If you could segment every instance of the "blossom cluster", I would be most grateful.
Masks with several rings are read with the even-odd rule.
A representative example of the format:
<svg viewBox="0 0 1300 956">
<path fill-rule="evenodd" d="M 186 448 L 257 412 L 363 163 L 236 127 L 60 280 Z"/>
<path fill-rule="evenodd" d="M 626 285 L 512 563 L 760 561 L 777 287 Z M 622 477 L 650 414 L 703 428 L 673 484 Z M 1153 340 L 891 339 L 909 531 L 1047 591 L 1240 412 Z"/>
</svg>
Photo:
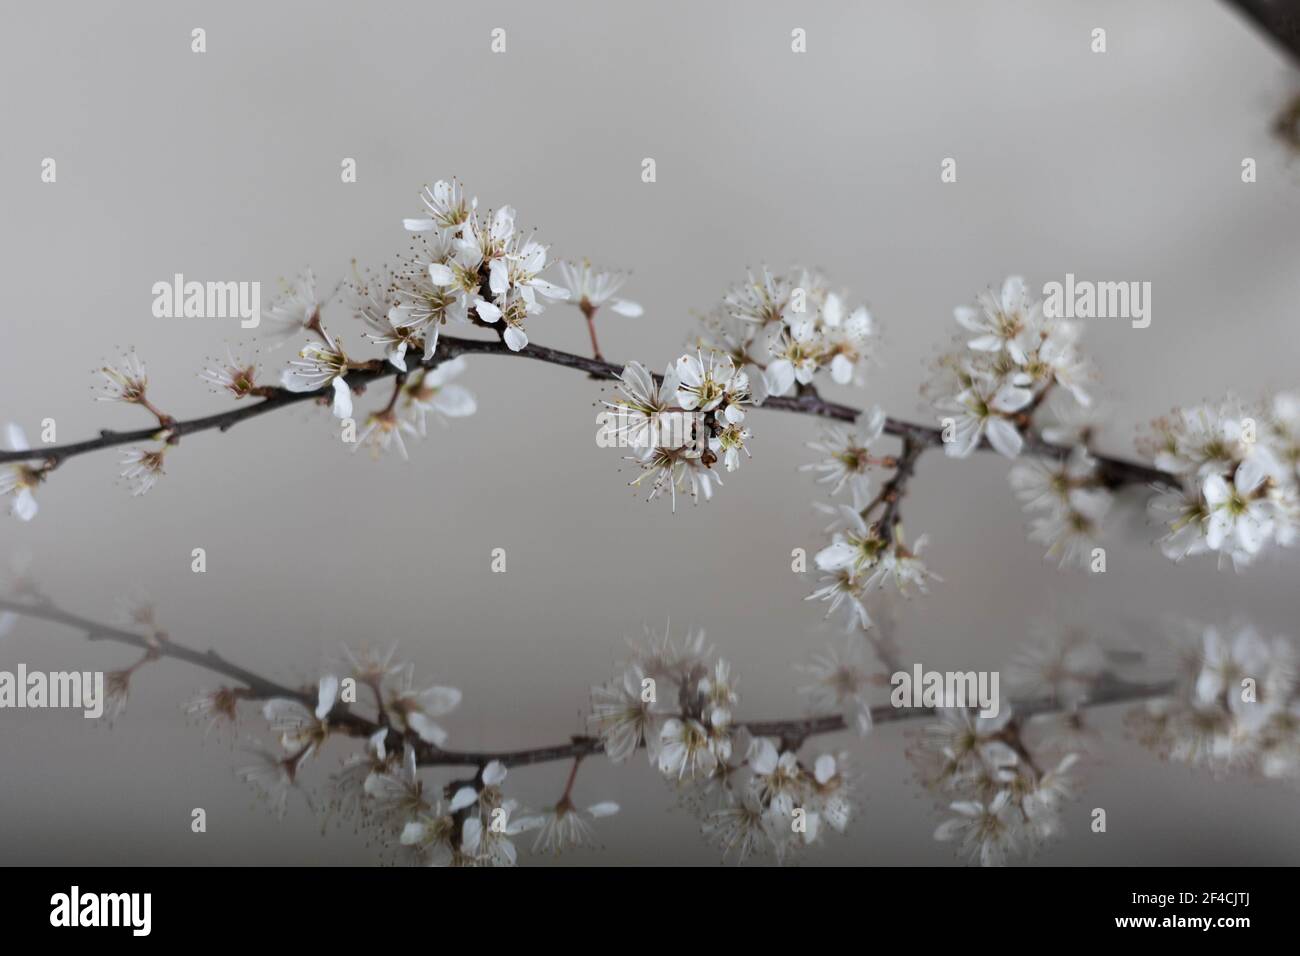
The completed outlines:
<svg viewBox="0 0 1300 956">
<path fill-rule="evenodd" d="M 618 812 L 618 805 L 607 800 L 580 809 L 572 801 L 573 777 L 559 801 L 541 811 L 531 811 L 505 793 L 506 763 L 487 758 L 472 778 L 447 784 L 441 791 L 426 788 L 417 757 L 419 746 L 444 747 L 449 735 L 437 721 L 460 705 L 461 692 L 453 687 L 417 685 L 410 665 L 392 664 L 392 651 L 382 654 L 345 652 L 352 682 L 371 691 L 380 719 L 361 751 L 350 754 L 329 781 L 327 811 L 370 831 L 392 859 L 412 865 L 485 866 L 514 865 L 518 860 L 515 838 L 533 832 L 533 853 L 558 853 L 575 847 L 597 847 L 592 821 Z M 285 815 L 290 793 L 300 788 L 300 770 L 333 737 L 350 735 L 337 733 L 351 710 L 340 695 L 341 679 L 330 673 L 319 680 L 314 708 L 296 698 L 275 697 L 262 704 L 263 717 L 278 739 L 278 748 L 252 742 L 252 761 L 238 769 L 238 775 L 264 796 L 277 816 Z M 235 722 L 241 692 L 225 688 L 205 692 L 186 705 L 187 712 L 214 725 Z"/>
<path fill-rule="evenodd" d="M 1047 547 L 1047 557 L 1063 565 L 1086 565 L 1114 500 L 1089 449 L 1094 427 L 1083 415 L 1094 403 L 1087 384 L 1094 375 L 1079 348 L 1081 324 L 1045 315 L 1043 303 L 1031 294 L 1023 277 L 1007 277 L 998 291 L 988 290 L 978 296 L 975 304 L 956 308 L 953 315 L 961 329 L 958 348 L 941 356 L 936 375 L 926 387 L 941 417 L 945 453 L 951 457 L 966 458 L 985 442 L 1001 455 L 1016 460 L 1025 446 L 1025 434 L 1034 423 L 1045 440 L 1065 446 L 1065 454 L 1015 463 L 1010 474 L 1011 486 L 1031 517 L 1029 539 Z M 1030 421 L 1041 408 L 1051 419 L 1035 423 Z"/>
<path fill-rule="evenodd" d="M 722 484 L 714 465 L 720 462 L 728 473 L 737 470 L 751 432 L 746 423 L 745 406 L 751 403 L 750 380 L 746 372 L 736 368 L 729 357 L 713 352 L 682 355 L 658 380 L 641 363 L 633 362 L 625 367 L 618 381 L 619 399 L 604 404 L 619 415 L 619 443 L 640 450 L 629 458 L 640 472 L 630 483 L 634 487 L 648 484 L 650 499 L 666 494 L 675 508 L 678 490 L 688 494 L 694 501 L 711 499 L 714 486 Z M 693 427 L 698 433 L 678 445 L 657 440 L 659 425 L 672 412 L 694 413 Z"/>
<path fill-rule="evenodd" d="M 524 320 L 545 311 L 543 299 L 554 301 L 569 299 L 570 291 L 541 277 L 547 265 L 547 247 L 516 229 L 516 211 L 508 205 L 480 216 L 476 197 L 468 200 L 458 182 L 440 181 L 421 194 L 428 216 L 404 220 L 405 229 L 420 234 L 421 241 L 399 275 L 395 290 L 396 304 L 384 315 L 395 330 L 405 328 L 422 337 L 426 359 L 432 354 L 440 326 L 449 319 L 488 325 L 503 324 L 503 339 L 511 350 L 521 351 L 528 343 Z"/>
<path fill-rule="evenodd" d="M 1265 638 L 1249 625 L 1238 625 L 1226 633 L 1215 627 L 1185 628 L 1175 634 L 1179 679 L 1171 695 L 1151 701 L 1130 713 L 1130 725 L 1140 741 L 1167 759 L 1222 774 L 1230 772 L 1254 774 L 1273 779 L 1300 780 L 1300 705 L 1295 647 L 1288 638 Z"/>
<path fill-rule="evenodd" d="M 769 396 L 790 395 L 797 387 L 810 385 L 819 371 L 826 370 L 836 384 L 863 384 L 876 330 L 873 317 L 864 305 L 850 306 L 845 295 L 831 290 L 828 279 L 818 272 L 797 267 L 784 275 L 777 275 L 765 268 L 726 293 L 721 304 L 703 318 L 697 346 L 729 356 L 734 366 L 749 375 L 755 403 L 760 404 Z"/>
<path fill-rule="evenodd" d="M 353 277 L 324 295 L 311 268 L 302 271 L 262 313 L 257 324 L 271 351 L 292 340 L 308 339 L 279 372 L 278 387 L 259 383 L 258 363 L 228 347 L 225 356 L 209 363 L 198 377 L 212 388 L 237 399 L 273 397 L 278 389 L 323 397 L 338 420 L 353 422 L 356 393 L 349 379 L 356 372 L 376 373 L 386 361 L 401 376 L 390 402 L 366 414 L 359 429 L 344 433 L 355 448 L 368 447 L 375 455 L 392 450 L 406 459 L 408 439 L 427 435 L 427 421 L 472 416 L 478 405 L 472 392 L 452 381 L 464 371 L 463 359 L 437 360 L 439 333 L 444 324 L 457 323 L 495 329 L 509 350 L 522 351 L 528 343 L 525 321 L 544 312 L 547 302 L 570 302 L 590 321 L 602 306 L 622 316 L 641 316 L 641 305 L 617 296 L 628 276 L 594 268 L 589 261 L 558 263 L 564 285 L 547 280 L 549 248 L 516 227 L 516 212 L 510 205 L 481 214 L 478 201 L 454 181 L 439 181 L 421 193 L 425 215 L 402 220 L 414 241 L 393 267 L 373 272 L 354 268 Z M 133 351 L 100 370 L 99 400 L 139 405 L 158 419 L 157 447 L 132 447 L 123 453 L 120 473 L 136 496 L 148 492 L 164 474 L 165 456 L 177 439 L 176 422 L 151 404 L 146 366 Z M 22 520 L 31 520 L 39 510 L 34 492 L 56 463 L 50 459 L 0 466 L 0 497 L 10 498 L 9 511 Z M 705 457 L 718 456 L 734 471 L 748 433 L 740 424 L 737 394 Z M 696 367 L 681 367 L 682 387 L 696 395 L 696 407 L 712 413 L 718 406 L 711 393 L 721 374 L 721 364 L 699 357 Z M 383 359 L 358 358 L 328 326 L 326 313 L 336 308 L 361 324 L 363 338 L 383 351 Z M 30 447 L 21 428 L 11 423 L 4 433 L 8 451 L 26 451 Z M 732 392 L 744 387 L 744 376 L 738 376 Z"/>
<path fill-rule="evenodd" d="M 1168 530 L 1159 543 L 1164 554 L 1175 562 L 1197 554 L 1216 553 L 1221 563 L 1228 562 L 1239 569 L 1252 563 L 1269 545 L 1290 546 L 1300 530 L 1300 398 L 1284 392 L 1265 405 L 1249 406 L 1232 396 L 1217 404 L 1197 405 L 1156 421 L 1140 446 L 1152 457 L 1156 466 L 1177 479 L 1181 487 L 1164 490 L 1150 501 L 1149 513 Z"/>
<path fill-rule="evenodd" d="M 945 453 L 954 457 L 969 457 L 985 440 L 1000 454 L 1015 459 L 1023 448 L 1022 432 L 1029 411 L 1053 389 L 1062 390 L 1082 407 L 1092 402 L 1086 386 L 1092 372 L 1077 347 L 1081 332 L 1079 323 L 1045 316 L 1042 302 L 1031 296 L 1023 278 L 1016 276 L 1006 278 L 999 292 L 984 291 L 973 306 L 956 307 L 953 314 L 963 330 L 959 349 L 944 355 L 938 362 L 935 380 L 928 384 L 938 411 L 950 424 L 951 435 L 945 435 Z"/>
<path fill-rule="evenodd" d="M 823 457 L 800 469 L 819 473 L 818 482 L 831 485 L 831 496 L 847 491 L 852 496 L 852 506 L 841 503 L 819 504 L 819 508 L 833 517 L 826 530 L 832 541 L 814 555 L 814 563 L 822 574 L 817 588 L 807 599 L 827 602 L 829 616 L 842 609 L 848 629 L 872 626 L 865 599 L 872 590 L 888 589 L 906 595 L 915 590 L 925 592 L 929 580 L 938 578 L 919 557 L 928 540 L 923 534 L 908 546 L 895 505 L 898 491 L 885 488 L 871 495 L 871 471 L 878 467 L 898 467 L 895 457 L 880 455 L 875 449 L 884 432 L 887 416 L 876 406 L 863 414 L 857 427 L 829 426 L 809 447 Z"/>
<path fill-rule="evenodd" d="M 699 818 L 703 835 L 727 857 L 739 862 L 765 856 L 781 860 L 822 840 L 828 831 L 844 832 L 852 815 L 852 782 L 844 753 L 820 753 L 809 764 L 781 740 L 753 734 L 734 718 L 739 699 L 732 667 L 706 646 L 703 632 L 690 633 L 679 648 L 666 632 L 661 638 L 648 638 L 610 682 L 591 688 L 591 719 L 609 758 L 619 764 L 644 749 L 650 762 L 677 791 L 682 802 Z"/>
<path fill-rule="evenodd" d="M 1029 536 L 1030 540 L 1047 546 L 1046 556 L 1063 565 L 1086 566 L 1093 549 L 1100 538 L 1103 525 L 1112 505 L 1113 497 L 1102 481 L 1096 461 L 1085 445 L 1079 444 L 1064 459 L 1049 458 L 1017 461 L 1009 473 L 1010 484 L 1026 511 L 1033 515 Z"/>
<path fill-rule="evenodd" d="M 1054 622 L 1035 625 L 1033 640 L 1015 653 L 1005 673 L 1017 699 L 1051 702 L 1053 709 L 1028 719 L 1016 717 L 1006 700 L 995 717 L 985 717 L 965 708 L 943 707 L 937 710 L 938 719 L 920 732 L 908 752 L 920 784 L 935 797 L 945 818 L 933 834 L 936 840 L 955 843 L 959 854 L 984 866 L 1000 866 L 1019 855 L 1031 854 L 1064 833 L 1062 814 L 1075 789 L 1074 770 L 1093 742 L 1083 719 L 1083 708 L 1101 681 L 1111 674 L 1102 648 L 1076 628 L 1059 628 Z"/>
<path fill-rule="evenodd" d="M 996 717 L 983 717 L 963 708 L 939 708 L 939 719 L 920 734 L 917 746 L 909 752 L 922 785 L 932 793 L 949 814 L 934 832 L 935 840 L 956 842 L 959 853 L 984 866 L 1003 866 L 1011 856 L 1033 851 L 1064 832 L 1060 812 L 1072 793 L 1071 771 L 1080 757 L 1075 753 L 1066 753 L 1049 769 L 1040 768 L 1023 744 L 1021 727 L 1005 702 Z"/>
</svg>

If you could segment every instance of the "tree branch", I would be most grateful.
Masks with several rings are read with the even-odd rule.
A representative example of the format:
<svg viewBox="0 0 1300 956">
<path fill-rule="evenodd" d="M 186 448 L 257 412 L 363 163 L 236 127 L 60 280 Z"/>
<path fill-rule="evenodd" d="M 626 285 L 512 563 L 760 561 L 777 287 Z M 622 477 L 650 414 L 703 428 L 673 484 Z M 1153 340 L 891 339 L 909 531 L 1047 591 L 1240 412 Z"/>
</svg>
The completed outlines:
<svg viewBox="0 0 1300 956">
<path fill-rule="evenodd" d="M 1289 55 L 1293 66 L 1300 66 L 1300 0 L 1226 0 L 1227 4 L 1235 8 L 1265 33 L 1283 50 Z"/>
<path fill-rule="evenodd" d="M 158 427 L 128 431 L 101 430 L 99 437 L 75 443 L 39 447 L 26 451 L 0 451 L 0 463 L 46 460 L 52 468 L 69 458 L 107 448 L 157 439 L 164 434 L 175 443 L 185 436 L 211 430 L 225 431 L 242 421 L 309 400 L 324 399 L 324 391 L 301 393 L 271 387 L 266 398 L 224 412 L 193 419 L 174 421 L 165 431 Z M 477 340 L 441 335 L 435 354 L 417 367 L 432 368 L 443 361 L 462 355 L 484 354 L 521 357 L 584 371 L 593 379 L 617 380 L 623 371 L 621 365 L 532 344 L 515 353 L 499 340 Z M 856 422 L 860 409 L 824 400 L 812 389 L 795 396 L 767 398 L 760 408 L 781 410 L 848 423 Z M 1128 484 L 1154 484 L 1179 485 L 1175 478 L 1155 468 L 1136 461 L 1094 454 L 1103 481 L 1112 488 Z M 942 445 L 942 429 L 888 417 L 884 432 L 924 447 Z M 348 372 L 347 383 L 358 392 L 369 383 L 398 375 L 400 371 L 387 363 Z M 1031 432 L 1024 436 L 1024 449 L 1028 454 L 1063 460 L 1072 449 L 1052 444 Z M 989 451 L 992 447 L 984 440 L 979 450 Z"/>
</svg>

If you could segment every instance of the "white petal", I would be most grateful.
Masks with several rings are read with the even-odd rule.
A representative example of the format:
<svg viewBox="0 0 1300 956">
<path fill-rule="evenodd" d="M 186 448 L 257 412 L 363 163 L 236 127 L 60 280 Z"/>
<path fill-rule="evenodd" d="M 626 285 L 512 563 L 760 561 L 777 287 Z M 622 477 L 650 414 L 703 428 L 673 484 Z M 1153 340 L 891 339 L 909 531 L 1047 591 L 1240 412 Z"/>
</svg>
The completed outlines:
<svg viewBox="0 0 1300 956">
<path fill-rule="evenodd" d="M 1234 477 L 1234 483 L 1238 493 L 1244 497 L 1248 496 L 1256 490 L 1269 475 L 1264 464 L 1254 456 L 1239 464 Z"/>
<path fill-rule="evenodd" d="M 641 305 L 632 301 L 619 299 L 615 299 L 610 305 L 611 310 L 620 315 L 628 317 L 638 317 L 642 315 L 644 311 Z"/>
<path fill-rule="evenodd" d="M 455 284 L 455 278 L 453 270 L 447 265 L 440 263 L 429 263 L 428 270 L 430 279 L 435 285 L 442 286 L 449 286 Z"/>
<path fill-rule="evenodd" d="M 30 449 L 27 439 L 23 430 L 18 424 L 10 422 L 6 426 L 5 431 L 7 444 L 9 449 L 15 451 L 25 451 Z"/>
<path fill-rule="evenodd" d="M 450 802 L 449 808 L 452 813 L 474 804 L 478 798 L 478 793 L 473 786 L 464 786 L 457 791 Z"/>
<path fill-rule="evenodd" d="M 1018 276 L 1010 276 L 1004 281 L 1001 292 L 1001 302 L 1004 313 L 1013 313 L 1019 310 L 1023 304 L 1025 293 L 1025 282 L 1023 278 Z"/>
<path fill-rule="evenodd" d="M 39 510 L 37 501 L 29 488 L 22 488 L 16 495 L 11 508 L 13 515 L 24 521 L 31 521 Z"/>
<path fill-rule="evenodd" d="M 464 417 L 472 415 L 477 411 L 476 397 L 466 388 L 457 384 L 452 384 L 443 387 L 433 399 L 432 404 L 439 412 L 448 417 Z"/>
<path fill-rule="evenodd" d="M 453 359 L 439 363 L 436 367 L 429 371 L 424 380 L 425 384 L 435 387 L 439 387 L 460 375 L 467 368 L 464 356 L 459 356 Z"/>
<path fill-rule="evenodd" d="M 461 842 L 463 851 L 470 854 L 477 853 L 481 842 L 482 834 L 482 822 L 478 817 L 473 816 L 466 819 L 462 828 Z"/>
<path fill-rule="evenodd" d="M 334 377 L 332 384 L 334 392 L 332 404 L 333 415 L 340 419 L 346 419 L 352 417 L 353 411 L 352 392 L 342 376 Z"/>
<path fill-rule="evenodd" d="M 1013 385 L 1008 384 L 999 388 L 991 403 L 998 410 L 1009 413 L 1013 413 L 1019 411 L 1031 403 L 1034 397 L 1031 390 Z"/>
<path fill-rule="evenodd" d="M 753 743 L 749 757 L 749 764 L 753 772 L 761 776 L 769 775 L 775 771 L 779 762 L 779 756 L 775 747 L 771 741 L 766 738 L 760 738 Z"/>
<path fill-rule="evenodd" d="M 974 308 L 967 306 L 954 308 L 954 315 L 957 322 L 969 331 L 976 332 L 986 331 L 980 321 L 980 311 Z"/>
<path fill-rule="evenodd" d="M 795 374 L 793 364 L 787 359 L 778 359 L 770 364 L 765 371 L 764 376 L 769 394 L 776 396 L 783 396 L 794 386 Z"/>
<path fill-rule="evenodd" d="M 407 721 L 411 729 L 415 731 L 421 739 L 436 746 L 441 747 L 447 738 L 446 732 L 430 718 L 425 714 L 417 712 L 408 716 Z"/>
<path fill-rule="evenodd" d="M 1213 474 L 1206 478 L 1203 484 L 1202 491 L 1207 503 L 1212 507 L 1217 507 L 1230 499 L 1232 493 L 1228 484 L 1221 475 Z"/>
<path fill-rule="evenodd" d="M 507 346 L 513 351 L 518 352 L 524 349 L 528 343 L 528 339 L 526 333 L 522 330 L 514 326 L 511 326 L 506 329 L 504 336 Z"/>
<path fill-rule="evenodd" d="M 318 720 L 324 720 L 336 703 L 339 686 L 339 681 L 337 677 L 332 675 L 327 675 L 319 681 L 318 696 L 318 701 L 315 713 Z"/>
<path fill-rule="evenodd" d="M 1008 458 L 1014 458 L 1018 456 L 1023 446 L 1023 440 L 1018 430 L 1007 420 L 1000 418 L 993 418 L 988 421 L 986 428 L 987 437 L 990 443 L 996 451 Z"/>
<path fill-rule="evenodd" d="M 830 754 L 821 754 L 816 759 L 814 766 L 814 777 L 818 783 L 824 785 L 835 776 L 836 768 L 836 762 L 834 756 Z"/>
<path fill-rule="evenodd" d="M 451 687 L 434 686 L 418 693 L 418 701 L 420 710 L 429 715 L 436 716 L 447 714 L 456 708 L 461 701 L 462 695 L 459 689 Z"/>
<path fill-rule="evenodd" d="M 567 300 L 571 297 L 569 290 L 544 280 L 538 279 L 534 279 L 530 284 L 536 290 L 548 298 L 555 300 Z"/>
<path fill-rule="evenodd" d="M 509 290 L 509 273 L 507 263 L 502 259 L 495 259 L 489 265 L 489 286 L 494 296 L 501 296 Z"/>
</svg>

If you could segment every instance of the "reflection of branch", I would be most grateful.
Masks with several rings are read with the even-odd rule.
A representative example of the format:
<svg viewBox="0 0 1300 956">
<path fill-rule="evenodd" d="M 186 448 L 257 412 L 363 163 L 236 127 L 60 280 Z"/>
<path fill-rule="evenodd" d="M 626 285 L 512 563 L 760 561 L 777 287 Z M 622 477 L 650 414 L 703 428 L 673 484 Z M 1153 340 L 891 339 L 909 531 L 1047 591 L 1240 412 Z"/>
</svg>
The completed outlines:
<svg viewBox="0 0 1300 956">
<path fill-rule="evenodd" d="M 0 611 L 62 624 L 85 633 L 88 640 L 109 640 L 143 649 L 156 658 L 174 658 L 229 678 L 244 686 L 238 696 L 240 700 L 292 699 L 302 703 L 310 710 L 317 705 L 314 690 L 294 690 L 233 664 L 212 650 L 200 652 L 169 639 L 153 642 L 136 633 L 103 624 L 62 609 L 49 602 L 21 602 L 0 598 Z M 413 746 L 420 766 L 486 766 L 491 760 L 513 767 L 580 758 L 602 752 L 601 739 L 582 735 L 572 737 L 568 743 L 509 751 L 455 751 L 441 749 L 409 735 L 405 738 L 390 726 L 388 743 L 399 749 L 404 740 Z M 754 736 L 779 738 L 786 749 L 797 750 L 808 737 L 848 730 L 841 714 L 792 719 L 738 722 Z M 1107 676 L 1097 682 L 1084 706 L 1099 706 L 1160 697 L 1172 692 L 1174 681 L 1138 683 Z M 340 702 L 327 718 L 331 727 L 351 736 L 368 737 L 389 724 L 386 719 L 372 720 L 352 712 Z M 883 705 L 872 708 L 873 723 L 882 724 L 933 716 L 936 709 Z M 1020 718 L 1065 710 L 1052 698 L 1034 698 L 1011 703 L 1012 711 Z"/>
<path fill-rule="evenodd" d="M 324 392 L 292 392 L 277 388 L 265 388 L 263 399 L 213 415 L 171 422 L 166 430 L 156 427 L 125 432 L 103 430 L 98 438 L 70 444 L 39 447 L 26 451 L 0 451 L 0 463 L 46 460 L 50 468 L 72 457 L 107 448 L 165 437 L 174 443 L 185 436 L 214 429 L 226 431 L 241 421 L 311 399 L 322 399 Z M 521 357 L 585 371 L 594 379 L 615 380 L 623 373 L 621 365 L 531 344 L 519 352 L 512 351 L 501 341 L 465 339 L 441 335 L 435 354 L 419 367 L 429 368 L 454 357 L 470 354 L 490 354 Z M 853 423 L 861 413 L 857 408 L 824 400 L 813 389 L 795 396 L 767 398 L 760 408 L 781 410 Z M 1173 477 L 1157 469 L 1134 461 L 1094 454 L 1103 481 L 1112 487 L 1127 484 L 1179 484 Z M 885 433 L 912 441 L 921 446 L 943 445 L 941 429 L 889 417 L 884 428 Z M 399 373 L 391 364 L 374 362 L 347 374 L 346 380 L 355 392 L 370 382 L 391 377 Z M 1065 459 L 1072 449 L 1052 444 L 1031 433 L 1025 435 L 1024 450 L 1034 456 Z M 986 441 L 980 445 L 981 451 L 992 448 Z"/>
</svg>

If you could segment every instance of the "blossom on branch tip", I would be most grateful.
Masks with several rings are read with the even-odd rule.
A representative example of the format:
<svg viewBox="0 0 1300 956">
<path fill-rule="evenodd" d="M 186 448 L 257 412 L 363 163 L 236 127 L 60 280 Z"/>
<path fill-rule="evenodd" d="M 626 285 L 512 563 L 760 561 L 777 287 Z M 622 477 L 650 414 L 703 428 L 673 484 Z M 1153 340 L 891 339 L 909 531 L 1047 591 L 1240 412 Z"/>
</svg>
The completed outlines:
<svg viewBox="0 0 1300 956">
<path fill-rule="evenodd" d="M 1148 505 L 1150 515 L 1169 529 L 1159 542 L 1164 554 L 1174 560 L 1213 551 L 1239 569 L 1251 564 L 1269 545 L 1290 546 L 1300 532 L 1300 489 L 1297 485 L 1297 446 L 1292 429 L 1291 399 L 1281 394 L 1269 405 L 1250 407 L 1231 397 L 1216 405 L 1204 404 L 1156 421 L 1139 447 L 1152 456 L 1158 468 L 1175 476 L 1181 487 L 1162 487 Z"/>
<path fill-rule="evenodd" d="M 133 448 L 126 450 L 123 454 L 120 463 L 122 467 L 121 477 L 131 483 L 133 496 L 140 496 L 151 490 L 163 474 L 164 457 L 169 446 L 164 444 L 155 449 Z"/>
<path fill-rule="evenodd" d="M 643 313 L 643 307 L 635 302 L 615 297 L 628 278 L 625 273 L 595 270 L 589 260 L 577 264 L 563 261 L 557 264 L 565 286 L 570 292 L 569 301 L 588 315 L 592 315 L 601 307 L 608 304 L 611 311 L 626 317 L 640 317 Z"/>
<path fill-rule="evenodd" d="M 431 357 L 439 326 L 447 317 L 488 325 L 500 325 L 502 338 L 512 351 L 522 351 L 528 343 L 524 320 L 545 310 L 538 296 L 552 300 L 569 299 L 570 291 L 542 277 L 547 264 L 547 247 L 515 230 L 515 209 L 506 205 L 480 219 L 476 200 L 465 203 L 458 184 L 440 181 L 422 197 L 432 217 L 405 221 L 407 230 L 436 235 L 436 240 L 426 240 L 423 249 L 423 277 L 408 269 L 397 285 L 400 292 L 415 311 L 415 322 L 431 327 L 423 339 L 427 358 Z"/>
<path fill-rule="evenodd" d="M 277 348 L 313 327 L 318 321 L 322 304 L 317 295 L 315 274 L 311 269 L 306 269 L 291 283 L 282 283 L 284 287 L 282 296 L 271 304 L 270 308 L 262 311 L 261 324 L 272 343 L 270 348 Z"/>
<path fill-rule="evenodd" d="M 414 436 L 419 434 L 416 425 L 403 418 L 399 418 L 395 410 L 390 408 L 374 412 L 369 415 L 353 449 L 353 453 L 363 446 L 370 447 L 373 457 L 377 458 L 384 452 L 394 448 L 405 462 L 409 457 L 403 437 L 403 433 Z"/>
<path fill-rule="evenodd" d="M 134 352 L 128 352 L 118 364 L 105 366 L 98 370 L 104 382 L 100 387 L 103 393 L 97 397 L 97 401 L 108 401 L 132 404 L 143 404 L 146 400 L 148 377 L 145 365 Z"/>
<path fill-rule="evenodd" d="M 18 462 L 0 466 L 0 496 L 13 495 L 10 505 L 11 514 L 23 521 L 30 521 L 38 514 L 39 507 L 34 495 L 34 490 L 44 477 L 43 470 L 31 463 Z M 30 447 L 23 429 L 15 423 L 7 423 L 5 430 L 5 440 L 9 451 L 28 451 Z"/>
<path fill-rule="evenodd" d="M 299 393 L 319 391 L 328 385 L 332 388 L 331 410 L 338 419 L 351 418 L 353 410 L 352 392 L 345 379 L 350 367 L 348 359 L 335 339 L 327 333 L 322 332 L 324 343 L 309 342 L 301 349 L 298 359 L 292 360 L 282 374 L 282 385 L 290 391 Z"/>
<path fill-rule="evenodd" d="M 733 354 L 741 367 L 752 363 L 762 369 L 762 383 L 753 385 L 760 401 L 770 395 L 786 395 L 797 385 L 810 385 L 818 370 L 828 370 L 837 385 L 863 381 L 862 367 L 870 356 L 870 342 L 875 333 L 874 321 L 864 305 L 850 309 L 841 295 L 830 291 L 825 276 L 798 268 L 781 277 L 764 268 L 757 276 L 750 274 L 747 282 L 730 290 L 723 299 L 722 313 L 754 328 L 750 333 L 710 317 L 705 320 L 702 341 L 726 354 Z"/>
<path fill-rule="evenodd" d="M 257 388 L 255 380 L 257 369 L 256 363 L 246 363 L 237 359 L 228 347 L 226 359 L 204 369 L 200 374 L 200 379 L 212 386 L 215 390 L 228 392 L 238 399 L 254 394 Z"/>
<path fill-rule="evenodd" d="M 830 426 L 824 429 L 820 440 L 807 443 L 807 447 L 824 456 L 820 461 L 799 466 L 801 471 L 814 471 L 819 473 L 818 482 L 831 485 L 830 494 L 836 496 L 848 483 L 852 482 L 864 493 L 867 489 L 869 468 L 880 463 L 872 453 L 872 445 L 882 436 L 886 418 L 884 411 L 877 406 L 864 413 L 856 429 L 840 426 Z"/>
<path fill-rule="evenodd" d="M 588 719 L 594 730 L 601 738 L 605 752 L 614 763 L 621 763 L 630 758 L 644 744 L 651 748 L 652 754 L 658 750 L 660 716 L 655 712 L 655 702 L 646 700 L 646 675 L 639 665 L 633 664 L 627 667 L 619 679 L 591 687 L 591 715 Z"/>
<path fill-rule="evenodd" d="M 466 365 L 462 356 L 440 363 L 432 369 L 421 370 L 411 376 L 403 386 L 403 407 L 411 416 L 421 436 L 427 434 L 427 420 L 430 414 L 445 425 L 445 418 L 455 418 L 473 415 L 477 410 L 476 398 L 467 388 L 452 381 L 464 372 Z"/>
<path fill-rule="evenodd" d="M 328 737 L 330 732 L 328 717 L 338 698 L 339 680 L 330 674 L 318 681 L 317 702 L 314 711 L 298 700 L 286 698 L 272 698 L 263 705 L 263 715 L 273 731 L 279 734 L 281 745 L 287 753 L 298 755 L 301 760 L 315 753 Z"/>
<path fill-rule="evenodd" d="M 547 853 L 557 855 L 569 849 L 587 848 L 592 849 L 600 847 L 591 821 L 616 814 L 619 810 L 619 805 L 611 801 L 598 802 L 584 809 L 577 808 L 569 798 L 565 798 L 542 814 L 532 818 L 530 827 L 538 830 L 532 849 L 534 853 Z"/>
<path fill-rule="evenodd" d="M 1009 458 L 1017 458 L 1023 446 L 1023 439 L 1013 417 L 1032 402 L 1033 394 L 1028 387 L 1031 381 L 1027 375 L 1017 373 L 1004 382 L 990 376 L 971 373 L 968 378 L 966 387 L 951 399 L 940 403 L 938 407 L 942 411 L 952 413 L 954 428 L 952 440 L 943 443 L 947 456 L 962 458 L 970 456 L 985 438 L 997 452 Z"/>
<path fill-rule="evenodd" d="M 461 700 L 461 692 L 453 687 L 432 686 L 418 691 L 413 685 L 413 667 L 407 664 L 396 676 L 386 681 L 383 688 L 385 709 L 393 726 L 400 732 L 412 731 L 423 740 L 436 746 L 442 746 L 447 738 L 446 732 L 432 719 L 449 713 L 457 707 Z"/>
<path fill-rule="evenodd" d="M 184 712 L 189 716 L 205 723 L 205 737 L 215 728 L 224 724 L 234 727 L 238 720 L 238 704 L 243 695 L 236 689 L 229 687 L 220 687 L 212 691 L 203 691 L 184 705 Z"/>
<path fill-rule="evenodd" d="M 453 235 L 467 221 L 477 207 L 477 199 L 466 199 L 462 186 L 456 179 L 448 181 L 439 180 L 432 187 L 426 186 L 422 192 L 421 199 L 430 215 L 426 218 L 412 218 L 403 220 L 404 229 L 414 232 L 437 230 Z"/>
<path fill-rule="evenodd" d="M 1061 566 L 1071 565 L 1086 566 L 1099 537 L 1101 526 L 1110 509 L 1112 496 L 1102 483 L 1095 459 L 1081 446 L 1076 446 L 1067 458 L 1059 461 L 1047 459 L 1016 462 L 1009 475 L 1010 483 L 1027 511 L 1035 515 L 1031 523 L 1030 540 L 1048 545 L 1047 557 L 1057 559 Z"/>
<path fill-rule="evenodd" d="M 289 790 L 296 788 L 296 774 L 302 758 L 296 755 L 282 756 L 254 742 L 246 749 L 252 756 L 252 762 L 236 769 L 237 776 L 254 788 L 257 793 L 268 801 L 275 816 L 282 820 L 287 810 Z"/>
<path fill-rule="evenodd" d="M 807 663 L 795 666 L 813 681 L 797 690 L 807 697 L 811 708 L 815 714 L 838 713 L 843 719 L 846 727 L 864 737 L 872 731 L 873 721 L 869 692 L 876 682 L 867 664 L 864 653 L 864 642 L 860 634 L 850 634 L 841 644 L 829 646 L 826 651 L 813 653 Z"/>
</svg>

